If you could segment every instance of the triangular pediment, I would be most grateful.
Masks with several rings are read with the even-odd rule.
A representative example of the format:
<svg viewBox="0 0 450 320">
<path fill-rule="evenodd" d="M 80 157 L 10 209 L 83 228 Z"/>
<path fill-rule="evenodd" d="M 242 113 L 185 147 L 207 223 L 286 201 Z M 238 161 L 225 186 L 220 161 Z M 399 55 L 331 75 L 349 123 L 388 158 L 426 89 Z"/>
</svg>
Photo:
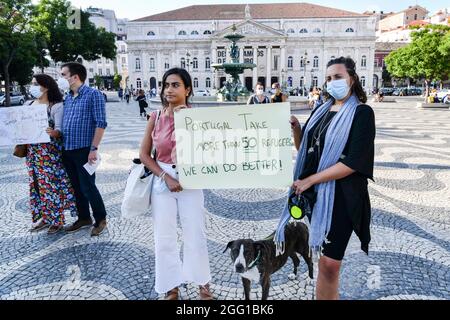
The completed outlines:
<svg viewBox="0 0 450 320">
<path fill-rule="evenodd" d="M 283 31 L 277 30 L 268 26 L 262 24 L 250 19 L 240 22 L 235 24 L 236 32 L 243 35 L 247 37 L 258 36 L 258 37 L 265 36 L 287 36 Z M 216 33 L 216 37 L 221 38 L 228 34 L 233 33 L 233 25 L 232 25 Z"/>
</svg>

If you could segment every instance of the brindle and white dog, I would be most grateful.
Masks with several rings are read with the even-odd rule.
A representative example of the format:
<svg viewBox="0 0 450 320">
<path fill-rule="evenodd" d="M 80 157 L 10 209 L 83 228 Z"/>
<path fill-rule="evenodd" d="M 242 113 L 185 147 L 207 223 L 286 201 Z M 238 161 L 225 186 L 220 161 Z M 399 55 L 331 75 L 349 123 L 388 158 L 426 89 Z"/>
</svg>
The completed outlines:
<svg viewBox="0 0 450 320">
<path fill-rule="evenodd" d="M 307 264 L 308 268 L 309 277 L 313 279 L 313 263 L 309 253 L 309 247 L 308 242 L 309 234 L 308 229 L 305 224 L 293 222 L 287 225 L 285 229 L 285 250 L 283 254 L 276 256 L 276 249 L 273 240 L 273 235 L 265 240 L 255 241 L 251 239 L 241 239 L 230 241 L 224 251 L 231 249 L 230 253 L 234 266 L 234 271 L 241 275 L 244 288 L 245 299 L 249 301 L 250 295 L 251 281 L 258 281 L 262 287 L 262 300 L 267 300 L 269 294 L 270 284 L 270 276 L 284 266 L 289 256 L 292 260 L 294 265 L 294 274 L 297 275 L 297 269 L 300 262 L 297 253 L 301 255 Z"/>
</svg>

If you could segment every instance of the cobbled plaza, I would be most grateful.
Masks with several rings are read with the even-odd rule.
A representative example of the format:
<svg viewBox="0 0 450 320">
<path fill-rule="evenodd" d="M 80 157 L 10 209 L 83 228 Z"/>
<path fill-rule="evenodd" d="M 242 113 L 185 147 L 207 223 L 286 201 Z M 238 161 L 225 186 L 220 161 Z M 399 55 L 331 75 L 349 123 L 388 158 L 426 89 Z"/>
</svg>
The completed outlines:
<svg viewBox="0 0 450 320">
<path fill-rule="evenodd" d="M 368 257 L 361 251 L 359 241 L 354 235 L 350 243 L 343 263 L 340 293 L 343 299 L 450 299 L 450 110 L 418 110 L 413 101 L 397 103 L 372 103 L 376 116 L 377 128 L 374 182 L 369 185 L 372 207 L 372 239 Z M 28 179 L 24 159 L 13 158 L 11 148 L 0 148 L 0 299 L 124 299 L 139 300 L 160 298 L 154 290 L 154 247 L 151 214 L 135 220 L 121 219 L 120 206 L 131 159 L 138 156 L 138 150 L 146 123 L 139 118 L 137 104 L 108 103 L 106 107 L 108 115 L 108 127 L 101 145 L 102 164 L 97 175 L 97 183 L 106 203 L 108 215 L 108 231 L 97 238 L 91 238 L 87 229 L 71 235 L 61 232 L 50 237 L 46 232 L 30 233 L 31 217 L 28 211 Z M 240 238 L 262 239 L 274 231 L 287 194 L 286 190 L 247 189 L 243 190 L 205 190 L 205 206 L 213 292 L 218 299 L 243 299 L 243 291 L 240 277 L 233 272 L 229 253 L 223 253 L 228 241 Z M 306 265 L 301 260 L 301 271 L 296 279 L 291 275 L 293 266 L 290 259 L 282 270 L 272 276 L 272 286 L 269 299 L 313 299 L 315 283 L 307 278 Z M 181 299 L 197 299 L 197 288 L 189 284 L 181 289 Z M 261 294 L 260 285 L 253 284 L 252 299 L 259 299 Z M 302 124 L 306 121 L 309 111 L 294 111 Z M 76 219 L 68 216 L 66 223 L 71 223 Z"/>
</svg>

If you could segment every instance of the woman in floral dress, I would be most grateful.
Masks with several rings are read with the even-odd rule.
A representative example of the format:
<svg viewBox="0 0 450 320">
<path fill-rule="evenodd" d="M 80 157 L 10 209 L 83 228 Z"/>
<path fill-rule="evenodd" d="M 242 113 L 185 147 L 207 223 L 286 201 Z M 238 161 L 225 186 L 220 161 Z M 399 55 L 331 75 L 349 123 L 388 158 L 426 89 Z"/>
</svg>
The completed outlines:
<svg viewBox="0 0 450 320">
<path fill-rule="evenodd" d="M 27 150 L 26 163 L 28 170 L 30 186 L 30 203 L 33 225 L 31 231 L 37 231 L 49 227 L 47 234 L 54 234 L 63 229 L 65 221 L 64 211 L 69 210 L 76 215 L 76 209 L 74 193 L 67 174 L 61 160 L 62 154 L 62 147 L 61 130 L 63 111 L 62 95 L 55 80 L 49 76 L 44 74 L 40 74 L 34 76 L 30 92 L 36 99 L 27 107 L 31 108 L 36 105 L 46 105 L 49 125 L 46 131 L 52 141 L 48 143 L 30 144 Z"/>
</svg>

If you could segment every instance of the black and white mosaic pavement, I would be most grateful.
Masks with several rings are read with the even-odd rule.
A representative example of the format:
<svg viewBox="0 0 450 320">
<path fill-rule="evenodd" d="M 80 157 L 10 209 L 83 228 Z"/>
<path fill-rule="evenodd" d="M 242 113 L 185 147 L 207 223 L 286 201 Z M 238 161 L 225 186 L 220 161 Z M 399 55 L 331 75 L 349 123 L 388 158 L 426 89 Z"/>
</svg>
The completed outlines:
<svg viewBox="0 0 450 320">
<path fill-rule="evenodd" d="M 350 242 L 343 265 L 340 291 L 342 299 L 450 299 L 450 110 L 418 110 L 410 103 L 374 104 L 377 122 L 375 183 L 369 183 L 373 210 L 372 237 L 369 257 L 359 249 L 360 243 L 354 236 Z M 152 223 L 150 214 L 136 221 L 120 218 L 120 205 L 131 159 L 137 155 L 146 122 L 139 118 L 137 104 L 112 103 L 107 105 L 109 125 L 101 147 L 103 160 L 97 176 L 98 185 L 105 200 L 109 216 L 109 230 L 97 239 L 90 238 L 88 229 L 72 235 L 61 233 L 49 237 L 45 232 L 34 234 L 29 233 L 31 218 L 27 208 L 28 194 L 28 181 L 24 161 L 13 157 L 10 148 L 0 148 L 0 299 L 158 299 L 154 286 L 154 260 Z M 205 190 L 208 242 L 212 274 L 212 289 L 217 299 L 243 299 L 243 293 L 240 278 L 234 273 L 228 253 L 222 253 L 228 241 L 245 237 L 260 239 L 270 234 L 276 226 L 279 214 L 285 200 L 286 190 L 247 189 L 243 190 Z M 313 299 L 315 282 L 308 280 L 304 263 L 297 278 L 292 276 L 292 264 L 289 260 L 284 268 L 273 276 L 270 299 Z M 197 289 L 188 283 L 181 291 L 183 299 L 197 299 Z M 260 298 L 261 290 L 255 284 L 252 294 L 254 299 Z M 307 111 L 296 113 L 302 123 L 307 119 Z M 68 224 L 75 218 L 68 217 Z"/>
</svg>

